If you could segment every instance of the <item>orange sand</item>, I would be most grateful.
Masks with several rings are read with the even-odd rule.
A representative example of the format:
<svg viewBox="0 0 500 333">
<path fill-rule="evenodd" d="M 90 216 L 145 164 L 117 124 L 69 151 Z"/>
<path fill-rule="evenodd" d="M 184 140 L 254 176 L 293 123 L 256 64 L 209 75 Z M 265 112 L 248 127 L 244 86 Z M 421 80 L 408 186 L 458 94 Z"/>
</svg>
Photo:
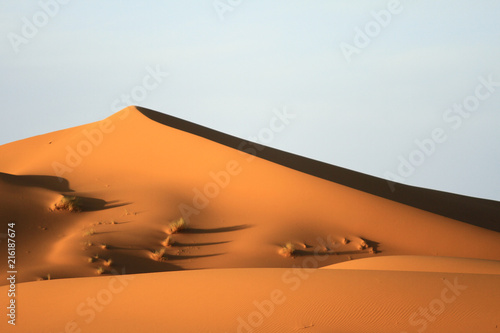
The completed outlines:
<svg viewBox="0 0 500 333">
<path fill-rule="evenodd" d="M 200 136 L 152 120 L 140 109 L 129 107 L 102 121 L 26 139 L 0 146 L 0 221 L 16 222 L 17 314 L 15 329 L 4 319 L 0 324 L 1 331 L 32 332 L 215 332 L 333 332 L 500 332 L 500 263 L 500 234 L 464 219 L 458 221 L 333 182 L 242 152 Z M 186 229 L 171 236 L 173 245 L 166 247 L 162 260 L 153 260 L 153 252 L 162 249 L 169 223 L 183 216 L 188 224 Z M 79 197 L 83 208 L 81 212 L 49 211 L 63 194 Z M 6 260 L 1 260 L 2 305 L 7 306 Z M 279 256 L 279 249 L 287 242 L 294 244 L 295 251 L 292 257 Z M 97 299 L 95 309 L 88 304 L 88 297 Z M 2 252 L 6 252 L 6 241 L 1 241 Z M 415 207 L 421 198 L 414 196 Z"/>
</svg>

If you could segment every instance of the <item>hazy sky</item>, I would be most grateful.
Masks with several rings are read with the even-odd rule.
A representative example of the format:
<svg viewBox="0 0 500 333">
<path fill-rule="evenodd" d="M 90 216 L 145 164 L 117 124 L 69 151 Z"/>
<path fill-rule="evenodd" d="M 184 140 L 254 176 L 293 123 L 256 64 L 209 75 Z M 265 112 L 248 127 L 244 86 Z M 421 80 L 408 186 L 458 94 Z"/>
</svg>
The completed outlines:
<svg viewBox="0 0 500 333">
<path fill-rule="evenodd" d="M 406 1 L 293 1 L 289 0 L 109 1 L 46 0 L 34 1 L 2 0 L 0 4 L 0 101 L 0 144 L 103 119 L 130 103 L 172 115 L 243 138 L 254 138 L 267 145 L 383 178 L 391 177 L 403 183 L 485 198 L 500 200 L 500 4 L 497 0 L 484 1 L 436 0 Z M 289 114 L 284 126 L 277 126 L 276 114 Z"/>
</svg>

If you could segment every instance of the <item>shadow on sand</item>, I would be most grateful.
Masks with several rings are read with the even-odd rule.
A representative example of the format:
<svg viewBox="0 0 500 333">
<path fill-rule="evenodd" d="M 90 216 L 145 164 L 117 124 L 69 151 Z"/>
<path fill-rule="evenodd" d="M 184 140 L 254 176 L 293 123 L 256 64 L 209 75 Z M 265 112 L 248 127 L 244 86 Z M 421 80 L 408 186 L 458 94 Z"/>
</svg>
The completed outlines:
<svg viewBox="0 0 500 333">
<path fill-rule="evenodd" d="M 69 186 L 69 182 L 67 179 L 54 176 L 38 175 L 14 175 L 0 172 L 0 180 L 6 183 L 14 185 L 30 187 L 35 187 L 42 188 L 53 191 L 58 192 L 74 192 Z"/>
<path fill-rule="evenodd" d="M 200 228 L 187 228 L 180 231 L 178 232 L 181 234 L 203 234 L 220 233 L 237 231 L 246 229 L 251 227 L 253 226 L 245 224 L 243 225 L 239 225 L 227 227 L 213 228 L 202 229 Z"/>
<path fill-rule="evenodd" d="M 109 209 L 119 207 L 125 206 L 130 204 L 132 204 L 128 202 L 120 203 L 116 200 L 112 201 L 107 201 L 100 199 L 88 197 L 83 197 L 77 196 L 78 199 L 81 205 L 81 212 L 97 211 Z"/>
</svg>

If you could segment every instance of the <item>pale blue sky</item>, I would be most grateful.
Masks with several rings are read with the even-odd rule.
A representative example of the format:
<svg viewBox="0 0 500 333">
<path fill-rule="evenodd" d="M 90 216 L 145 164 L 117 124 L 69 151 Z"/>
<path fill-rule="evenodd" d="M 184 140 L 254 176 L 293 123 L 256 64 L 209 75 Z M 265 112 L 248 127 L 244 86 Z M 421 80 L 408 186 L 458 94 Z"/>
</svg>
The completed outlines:
<svg viewBox="0 0 500 333">
<path fill-rule="evenodd" d="M 170 74 L 142 100 L 133 103 L 244 138 L 255 136 L 268 125 L 274 115 L 273 110 L 286 108 L 297 117 L 267 145 L 383 178 L 390 173 L 398 176 L 399 157 L 418 156 L 416 140 L 428 139 L 435 128 L 442 128 L 447 138 L 408 175 L 399 179 L 404 183 L 474 196 L 500 200 L 500 87 L 496 87 L 461 124 L 459 128 L 453 129 L 456 118 L 442 118 L 448 108 L 474 95 L 481 77 L 500 83 L 500 2 L 495 0 L 403 1 L 384 28 L 377 22 L 372 13 L 387 9 L 391 1 L 317 1 L 221 0 L 217 2 L 233 6 L 221 16 L 214 7 L 215 1 L 62 1 L 52 18 L 45 14 L 38 1 L 3 0 L 0 4 L 0 97 L 2 104 L 0 115 L 0 144 L 103 119 L 117 111 L 115 101 L 141 84 L 149 69 L 159 67 Z M 340 46 L 345 43 L 355 46 L 356 27 L 364 31 L 366 25 L 377 28 L 367 45 L 347 61 Z M 41 26 L 28 38 L 22 34 L 25 21 L 33 22 L 35 16 Z M 13 33 L 27 42 L 13 48 Z M 42 0 L 41 3 L 53 3 L 57 0 Z"/>
</svg>

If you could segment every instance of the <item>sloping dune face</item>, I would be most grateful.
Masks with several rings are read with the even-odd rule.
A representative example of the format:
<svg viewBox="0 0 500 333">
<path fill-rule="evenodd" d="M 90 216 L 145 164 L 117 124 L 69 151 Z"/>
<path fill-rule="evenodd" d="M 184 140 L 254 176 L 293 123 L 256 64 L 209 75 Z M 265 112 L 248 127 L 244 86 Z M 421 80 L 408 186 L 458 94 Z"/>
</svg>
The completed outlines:
<svg viewBox="0 0 500 333">
<path fill-rule="evenodd" d="M 411 272 L 394 261 L 380 261 L 380 267 L 397 267 L 391 272 L 359 272 L 359 267 L 349 267 L 360 259 L 373 261 L 365 271 L 379 269 L 376 260 L 389 255 L 405 255 L 399 260 L 409 263 L 428 256 L 456 257 L 487 261 L 500 260 L 500 234 L 495 232 L 401 204 L 282 166 L 184 131 L 153 121 L 134 107 L 129 107 L 102 121 L 43 135 L 0 146 L 0 220 L 15 224 L 16 238 L 17 281 L 25 317 L 45 319 L 47 306 L 54 306 L 49 315 L 57 325 L 35 331 L 71 331 L 63 325 L 75 316 L 80 330 L 92 332 L 109 331 L 122 310 L 141 300 L 131 318 L 149 318 L 149 329 L 136 328 L 128 331 L 163 331 L 167 326 L 157 324 L 163 315 L 170 318 L 175 331 L 203 331 L 205 321 L 213 331 L 289 331 L 296 329 L 330 333 L 332 326 L 343 332 L 360 332 L 362 325 L 376 323 L 372 331 L 418 331 L 424 324 L 408 324 L 414 309 L 427 307 L 435 295 L 429 291 L 426 298 L 417 295 L 429 286 L 435 291 L 446 286 L 442 278 L 453 283 L 457 273 L 469 282 L 471 293 L 462 299 L 472 302 L 497 282 L 499 272 L 488 270 L 488 278 L 480 268 L 489 264 L 465 264 L 461 261 L 446 261 L 448 270 L 441 271 L 427 261 Z M 274 287 L 287 270 L 299 275 L 289 277 L 304 281 L 309 278 L 309 271 L 317 272 L 295 301 L 286 303 L 269 324 L 254 325 L 247 322 L 254 294 L 269 297 L 273 288 L 286 290 L 289 286 Z M 86 295 L 90 297 L 118 274 L 136 278 L 141 283 L 114 298 L 124 299 L 123 308 L 115 301 L 102 314 L 98 311 L 91 327 L 75 309 Z M 465 303 L 445 308 L 449 316 L 425 320 L 425 330 L 444 332 L 448 318 L 463 314 L 463 323 L 469 323 L 478 312 Z M 395 292 L 392 286 L 418 288 L 389 305 L 382 306 L 385 293 Z M 498 313 L 489 312 L 478 320 L 492 331 L 499 322 Z M 369 284 L 373 290 L 353 298 L 348 295 L 358 292 L 360 284 Z M 343 270 L 316 270 L 337 263 L 345 266 Z M 26 319 L 19 317 L 19 327 L 33 333 Z M 491 304 L 500 304 L 497 288 L 490 296 Z M 7 285 L 5 261 L 1 263 L 2 284 Z M 297 313 L 307 313 L 299 323 L 289 322 Z M 392 330 L 382 329 L 389 320 Z M 456 325 L 454 332 L 469 326 Z M 359 321 L 363 316 L 370 316 L 370 321 Z M 237 321 L 239 312 L 245 322 Z M 423 320 L 420 313 L 413 321 Z"/>
</svg>

